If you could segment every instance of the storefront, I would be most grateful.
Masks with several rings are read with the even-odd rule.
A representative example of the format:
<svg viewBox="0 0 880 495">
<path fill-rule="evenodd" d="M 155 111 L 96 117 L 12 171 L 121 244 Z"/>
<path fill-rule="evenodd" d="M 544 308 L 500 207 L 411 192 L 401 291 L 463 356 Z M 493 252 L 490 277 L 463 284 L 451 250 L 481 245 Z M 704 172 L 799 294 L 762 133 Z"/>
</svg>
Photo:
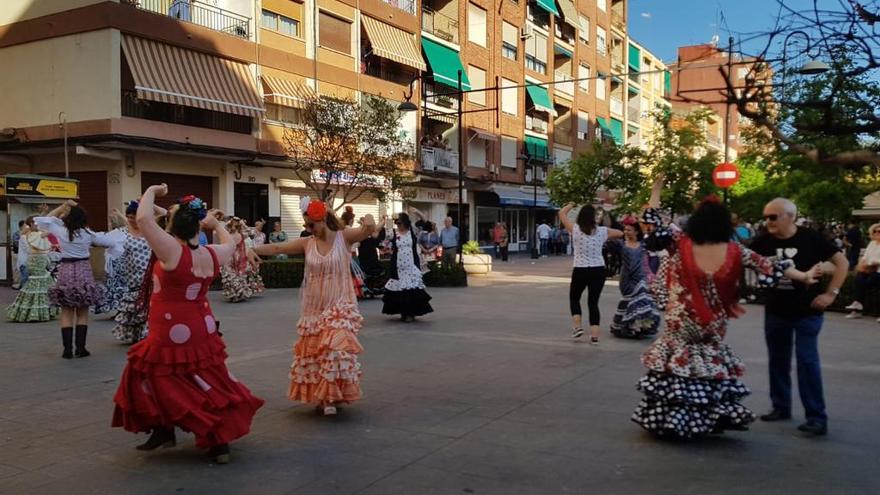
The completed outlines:
<svg viewBox="0 0 880 495">
<path fill-rule="evenodd" d="M 12 280 L 12 237 L 14 232 L 18 230 L 18 223 L 29 216 L 39 214 L 41 205 L 48 205 L 51 209 L 68 199 L 79 199 L 79 184 L 78 180 L 36 175 L 16 174 L 11 174 L 0 178 L 0 283 L 9 284 Z"/>
<path fill-rule="evenodd" d="M 509 251 L 514 252 L 528 251 L 529 237 L 534 227 L 532 212 L 536 212 L 538 220 L 551 221 L 556 210 L 550 203 L 549 198 L 543 188 L 539 188 L 537 192 L 537 202 L 535 198 L 535 192 L 530 186 L 520 186 L 493 184 L 489 191 L 476 193 L 477 237 L 481 247 L 490 251 L 494 245 L 493 230 L 497 222 L 504 222 L 508 228 L 509 242 Z"/>
<path fill-rule="evenodd" d="M 404 192 L 406 206 L 415 208 L 422 212 L 426 217 L 426 219 L 436 224 L 439 230 L 443 228 L 444 221 L 447 216 L 452 217 L 454 222 L 457 222 L 458 189 L 449 189 L 431 188 L 419 187 Z M 465 197 L 467 197 L 467 191 L 465 190 Z"/>
<path fill-rule="evenodd" d="M 287 233 L 289 237 L 297 237 L 303 229 L 303 217 L 300 208 L 300 202 L 303 197 L 316 198 L 317 194 L 301 180 L 278 179 L 277 184 L 280 194 L 280 219 L 283 231 Z M 335 198 L 334 205 L 337 210 L 337 215 L 341 214 L 343 206 L 351 206 L 357 219 L 368 214 L 372 215 L 378 223 L 385 212 L 385 208 L 373 193 L 356 191 L 348 195 L 353 199 L 345 203 L 342 197 Z"/>
</svg>

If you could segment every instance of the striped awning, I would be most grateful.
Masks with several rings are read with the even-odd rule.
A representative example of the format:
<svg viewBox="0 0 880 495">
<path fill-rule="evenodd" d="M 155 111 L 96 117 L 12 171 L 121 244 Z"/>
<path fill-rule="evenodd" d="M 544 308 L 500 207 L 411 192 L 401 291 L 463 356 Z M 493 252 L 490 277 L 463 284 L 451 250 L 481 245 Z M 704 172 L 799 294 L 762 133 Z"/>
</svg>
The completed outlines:
<svg viewBox="0 0 880 495">
<path fill-rule="evenodd" d="M 499 137 L 498 135 L 485 130 L 473 128 L 470 130 L 474 133 L 475 137 L 487 141 L 498 141 Z"/>
<path fill-rule="evenodd" d="M 564 22 L 565 22 L 571 26 L 577 31 L 579 29 L 578 12 L 572 0 L 557 0 L 559 6 L 562 12 Z"/>
<path fill-rule="evenodd" d="M 186 106 L 227 113 L 258 117 L 264 109 L 252 75 L 247 65 L 198 52 L 123 34 L 122 47 L 132 73 L 138 98 L 153 101 Z"/>
<path fill-rule="evenodd" d="M 421 52 L 415 35 L 385 23 L 363 15 L 361 19 L 375 54 L 380 57 L 395 61 L 422 71 L 426 71 L 426 65 L 421 56 Z"/>
<path fill-rule="evenodd" d="M 297 82 L 292 80 L 263 75 L 261 77 L 264 89 L 264 96 L 266 103 L 275 104 L 295 108 L 305 108 L 306 102 L 315 97 L 316 95 L 315 91 L 302 82 Z"/>
</svg>

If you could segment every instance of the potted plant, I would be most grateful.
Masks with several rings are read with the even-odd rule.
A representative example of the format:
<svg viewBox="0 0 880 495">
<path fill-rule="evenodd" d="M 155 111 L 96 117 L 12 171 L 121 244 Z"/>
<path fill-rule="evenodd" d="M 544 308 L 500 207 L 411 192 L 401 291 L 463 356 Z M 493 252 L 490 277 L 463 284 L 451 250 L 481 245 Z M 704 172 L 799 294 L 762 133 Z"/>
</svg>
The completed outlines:
<svg viewBox="0 0 880 495">
<path fill-rule="evenodd" d="M 466 274 L 487 274 L 491 272 L 492 266 L 492 256 L 482 252 L 477 241 L 472 240 L 465 243 L 462 247 L 462 261 Z"/>
</svg>

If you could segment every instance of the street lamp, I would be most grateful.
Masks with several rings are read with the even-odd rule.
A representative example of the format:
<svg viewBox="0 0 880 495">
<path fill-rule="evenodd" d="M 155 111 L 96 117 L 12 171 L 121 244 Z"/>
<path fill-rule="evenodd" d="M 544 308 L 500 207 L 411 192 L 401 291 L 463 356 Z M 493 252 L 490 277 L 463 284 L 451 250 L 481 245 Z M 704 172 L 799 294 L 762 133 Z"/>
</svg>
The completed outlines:
<svg viewBox="0 0 880 495">
<path fill-rule="evenodd" d="M 788 43 L 791 38 L 796 35 L 801 35 L 806 41 L 806 48 L 803 52 L 810 58 L 807 63 L 796 69 L 795 72 L 802 75 L 816 75 L 824 73 L 830 70 L 830 66 L 824 62 L 810 56 L 811 40 L 809 36 L 806 32 L 799 30 L 795 30 L 788 34 L 783 41 L 782 66 L 782 78 L 781 85 L 784 90 L 786 74 L 787 51 Z"/>
<path fill-rule="evenodd" d="M 525 162 L 525 167 L 532 166 L 533 203 L 532 213 L 531 232 L 529 237 L 530 241 L 530 255 L 532 259 L 539 259 L 537 232 L 536 233 L 537 226 L 537 160 L 533 160 L 525 147 L 523 151 L 517 158 Z"/>
</svg>

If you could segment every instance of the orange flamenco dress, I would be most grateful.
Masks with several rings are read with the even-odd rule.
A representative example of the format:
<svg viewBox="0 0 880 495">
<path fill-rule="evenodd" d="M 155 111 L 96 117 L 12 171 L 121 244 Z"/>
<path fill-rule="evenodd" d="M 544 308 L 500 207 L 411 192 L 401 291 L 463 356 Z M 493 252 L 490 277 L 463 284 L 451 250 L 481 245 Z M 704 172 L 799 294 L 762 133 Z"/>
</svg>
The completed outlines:
<svg viewBox="0 0 880 495">
<path fill-rule="evenodd" d="M 207 277 L 196 277 L 192 272 L 192 254 L 190 249 L 184 247 L 177 267 L 171 271 L 164 270 L 159 263 L 153 263 L 152 270 L 153 291 L 151 296 L 148 320 L 150 331 L 147 338 L 131 347 L 128 353 L 128 361 L 114 399 L 116 405 L 112 425 L 134 432 L 147 432 L 157 427 L 168 428 L 178 427 L 195 435 L 197 447 L 206 448 L 226 444 L 247 434 L 254 415 L 264 402 L 253 395 L 227 368 L 225 347 L 206 295 L 213 279 L 220 275 L 216 254 L 209 248 L 215 267 L 214 275 Z"/>
<path fill-rule="evenodd" d="M 361 398 L 360 378 L 362 370 L 356 356 L 364 350 L 357 338 L 363 319 L 359 312 L 350 269 L 350 255 L 341 232 L 336 232 L 331 251 L 323 255 L 318 251 L 316 239 L 312 236 L 308 241 L 305 254 L 305 273 L 302 292 L 302 311 L 297 327 L 298 339 L 293 350 L 294 358 L 290 371 L 289 399 L 314 404 L 329 403 L 350 403 Z"/>
</svg>

